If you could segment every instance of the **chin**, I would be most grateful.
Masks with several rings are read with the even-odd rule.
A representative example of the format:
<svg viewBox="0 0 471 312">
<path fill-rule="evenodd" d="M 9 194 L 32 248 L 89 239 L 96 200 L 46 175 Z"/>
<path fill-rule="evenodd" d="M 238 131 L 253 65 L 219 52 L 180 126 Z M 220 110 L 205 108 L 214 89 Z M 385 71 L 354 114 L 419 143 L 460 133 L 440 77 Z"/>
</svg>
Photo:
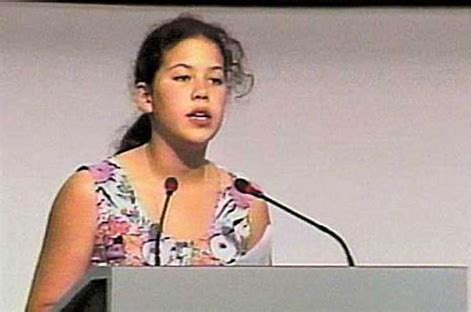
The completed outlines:
<svg viewBox="0 0 471 312">
<path fill-rule="evenodd" d="M 208 146 L 211 139 L 212 138 L 207 138 L 203 139 L 199 139 L 189 140 L 184 143 L 190 148 L 196 150 L 200 150 L 205 148 Z"/>
<path fill-rule="evenodd" d="M 209 131 L 205 133 L 195 133 L 188 135 L 186 139 L 186 143 L 199 149 L 204 148 L 208 145 L 210 141 L 214 138 L 217 133 L 217 131 L 213 131 L 209 132 Z"/>
</svg>

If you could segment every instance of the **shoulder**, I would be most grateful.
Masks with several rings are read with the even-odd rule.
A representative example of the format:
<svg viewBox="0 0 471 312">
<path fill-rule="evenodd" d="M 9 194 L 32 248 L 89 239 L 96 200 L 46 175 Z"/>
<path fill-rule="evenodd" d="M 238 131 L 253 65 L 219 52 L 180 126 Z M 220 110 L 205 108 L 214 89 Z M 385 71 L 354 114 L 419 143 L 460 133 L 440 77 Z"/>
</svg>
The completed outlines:
<svg viewBox="0 0 471 312">
<path fill-rule="evenodd" d="M 67 214 L 94 214 L 97 202 L 97 187 L 102 186 L 112 180 L 116 180 L 118 165 L 113 161 L 113 157 L 109 157 L 93 163 L 80 166 L 65 180 L 55 198 L 52 209 L 52 214 L 58 215 Z"/>
<path fill-rule="evenodd" d="M 234 185 L 235 180 L 239 178 L 243 178 L 248 180 L 249 179 L 242 174 L 238 173 L 235 171 L 229 170 L 217 164 L 211 162 L 212 167 L 216 170 L 220 183 L 223 188 L 233 187 Z"/>
<path fill-rule="evenodd" d="M 64 183 L 60 189 L 59 194 L 68 193 L 79 193 L 83 195 L 88 193 L 92 193 L 94 190 L 94 180 L 92 175 L 90 171 L 81 169 L 76 171 L 69 176 Z"/>
<path fill-rule="evenodd" d="M 262 188 L 256 183 L 252 181 L 245 176 L 240 174 L 234 173 L 234 171 L 230 171 L 225 169 L 218 165 L 214 164 L 215 168 L 217 168 L 220 182 L 222 188 L 227 189 L 233 189 L 233 193 L 235 193 L 247 199 L 250 199 L 250 202 L 253 202 L 254 205 L 258 207 L 266 206 L 264 202 L 251 195 L 247 194 L 243 194 L 238 191 L 237 190 L 234 184 L 237 179 L 240 178 L 251 182 L 249 183 L 258 189 Z"/>
<path fill-rule="evenodd" d="M 215 164 L 214 164 L 218 171 L 221 182 L 223 186 L 226 190 L 230 190 L 231 197 L 233 197 L 235 201 L 240 202 L 242 206 L 246 206 L 251 209 L 249 209 L 249 216 L 251 220 L 252 224 L 256 229 L 256 232 L 263 232 L 266 226 L 270 223 L 270 219 L 267 204 L 263 201 L 259 199 L 247 194 L 243 194 L 237 191 L 233 185 L 235 180 L 240 177 L 246 179 L 246 177 L 227 170 Z M 252 184 L 259 188 L 257 184 L 252 182 Z"/>
<path fill-rule="evenodd" d="M 77 209 L 75 208 L 85 206 L 92 207 L 95 203 L 95 181 L 90 172 L 86 170 L 81 170 L 75 172 L 67 178 L 56 196 L 53 207 L 53 212 L 60 213 L 70 212 L 74 211 L 79 212 L 84 212 L 84 209 Z"/>
<path fill-rule="evenodd" d="M 135 157 L 133 152 L 129 151 L 122 154 L 110 156 L 99 161 L 90 164 L 84 165 L 79 166 L 73 176 L 77 175 L 79 180 L 87 180 L 88 175 L 88 182 L 92 181 L 96 185 L 103 185 L 109 182 L 115 182 L 121 174 L 120 170 L 123 164 L 127 167 L 129 162 Z"/>
</svg>

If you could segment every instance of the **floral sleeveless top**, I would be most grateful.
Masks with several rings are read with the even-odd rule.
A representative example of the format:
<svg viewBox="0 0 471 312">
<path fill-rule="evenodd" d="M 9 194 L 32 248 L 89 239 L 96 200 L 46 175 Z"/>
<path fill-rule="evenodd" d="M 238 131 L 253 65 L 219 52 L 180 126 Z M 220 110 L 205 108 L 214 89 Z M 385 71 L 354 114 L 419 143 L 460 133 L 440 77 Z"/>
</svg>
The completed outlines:
<svg viewBox="0 0 471 312">
<path fill-rule="evenodd" d="M 98 221 L 91 264 L 98 266 L 108 265 L 131 266 L 151 266 L 155 264 L 155 250 L 158 224 L 153 224 L 145 214 L 123 168 L 112 157 L 90 166 L 82 166 L 77 170 L 89 170 L 95 182 L 95 190 L 97 197 Z M 220 192 L 214 212 L 212 223 L 205 238 L 194 241 L 183 241 L 174 239 L 164 233 L 161 234 L 159 256 L 161 265 L 233 265 L 243 258 L 247 251 L 247 241 L 250 235 L 250 222 L 248 213 L 252 199 L 236 190 L 233 186 L 228 186 Z M 272 256 L 264 257 L 260 264 L 270 264 Z"/>
</svg>

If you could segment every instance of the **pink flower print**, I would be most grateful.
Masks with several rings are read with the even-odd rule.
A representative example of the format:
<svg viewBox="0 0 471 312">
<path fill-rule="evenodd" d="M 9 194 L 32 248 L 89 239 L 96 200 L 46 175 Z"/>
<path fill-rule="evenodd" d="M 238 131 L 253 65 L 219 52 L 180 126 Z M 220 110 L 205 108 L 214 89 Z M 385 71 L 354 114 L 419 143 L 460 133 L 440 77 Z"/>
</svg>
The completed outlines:
<svg viewBox="0 0 471 312">
<path fill-rule="evenodd" d="M 140 231 L 141 235 L 141 236 L 144 242 L 145 241 L 154 240 L 156 236 L 155 232 L 153 231 L 148 227 L 146 227 L 138 226 L 138 231 Z M 133 230 L 132 228 L 131 231 Z"/>
<path fill-rule="evenodd" d="M 125 265 L 130 266 L 142 266 L 142 259 L 138 256 L 136 256 L 134 255 L 127 259 Z"/>
<path fill-rule="evenodd" d="M 91 170 L 93 178 L 94 178 L 97 183 L 103 183 L 108 181 L 111 180 L 116 181 L 114 180 L 115 174 L 115 167 L 111 166 L 113 165 L 106 161 L 105 161 L 93 167 L 94 170 Z"/>
<path fill-rule="evenodd" d="M 125 257 L 125 252 L 123 242 L 123 238 L 120 236 L 114 239 L 112 245 L 108 247 L 106 251 L 107 259 L 110 260 L 117 260 L 124 259 Z"/>
<path fill-rule="evenodd" d="M 167 236 L 160 239 L 160 261 L 162 265 L 169 266 L 178 266 L 191 265 L 193 254 L 193 244 L 186 242 L 179 242 Z M 155 240 L 151 240 L 143 244 L 142 253 L 144 259 L 147 264 L 151 265 L 155 265 Z"/>
<path fill-rule="evenodd" d="M 130 197 L 132 202 L 136 201 L 135 200 L 135 197 L 134 192 L 129 182 L 125 183 L 121 183 L 117 184 L 117 188 L 120 194 L 124 195 L 126 197 Z"/>
<path fill-rule="evenodd" d="M 110 237 L 114 237 L 127 234 L 129 230 L 130 226 L 129 222 L 128 222 L 127 218 L 126 218 L 122 216 L 114 216 L 116 217 L 111 217 L 109 223 L 109 227 Z"/>
<path fill-rule="evenodd" d="M 139 225 L 133 222 L 132 221 L 129 225 L 129 228 L 127 234 L 132 235 L 141 235 L 142 232 L 141 231 Z"/>
<path fill-rule="evenodd" d="M 234 228 L 234 234 L 236 235 L 236 239 L 239 241 L 243 241 L 244 239 L 248 238 L 250 234 L 250 230 L 249 221 L 247 217 L 245 217 L 245 218 L 237 220 L 235 220 L 233 224 Z"/>
<path fill-rule="evenodd" d="M 141 255 L 144 261 L 147 265 L 151 265 L 151 266 L 155 265 L 155 240 L 150 240 L 143 243 L 141 251 Z"/>
<path fill-rule="evenodd" d="M 91 258 L 91 262 L 95 264 L 106 263 L 106 248 L 104 245 L 100 244 L 101 245 L 95 245 L 93 251 L 92 257 Z"/>
<path fill-rule="evenodd" d="M 193 254 L 193 246 L 185 241 L 163 240 L 165 241 L 161 241 L 161 260 L 164 265 L 173 266 L 182 266 L 191 265 L 191 262 Z"/>
<path fill-rule="evenodd" d="M 121 214 L 122 214 L 128 217 L 133 217 L 138 216 L 138 213 L 135 208 L 131 208 L 127 207 L 129 208 L 123 208 L 120 210 Z"/>
<path fill-rule="evenodd" d="M 124 248 L 127 256 L 127 260 L 131 262 L 131 259 L 136 258 L 140 259 L 140 263 L 143 260 L 140 258 L 141 254 L 141 250 L 143 243 L 142 239 L 138 236 L 132 235 L 127 235 L 123 237 L 124 244 Z"/>
<path fill-rule="evenodd" d="M 252 203 L 253 199 L 251 195 L 244 194 L 238 191 L 235 187 L 231 186 L 228 193 L 230 197 L 234 198 L 235 203 L 238 207 L 246 209 L 249 208 L 251 203 Z"/>
<path fill-rule="evenodd" d="M 110 241 L 109 234 L 110 236 L 109 230 L 109 226 L 108 222 L 103 222 L 98 225 L 95 236 L 95 245 L 109 245 Z"/>
<path fill-rule="evenodd" d="M 230 264 L 234 263 L 239 253 L 236 242 L 229 237 L 221 234 L 217 234 L 211 238 L 209 243 L 211 252 L 215 258 L 226 264 Z"/>
</svg>

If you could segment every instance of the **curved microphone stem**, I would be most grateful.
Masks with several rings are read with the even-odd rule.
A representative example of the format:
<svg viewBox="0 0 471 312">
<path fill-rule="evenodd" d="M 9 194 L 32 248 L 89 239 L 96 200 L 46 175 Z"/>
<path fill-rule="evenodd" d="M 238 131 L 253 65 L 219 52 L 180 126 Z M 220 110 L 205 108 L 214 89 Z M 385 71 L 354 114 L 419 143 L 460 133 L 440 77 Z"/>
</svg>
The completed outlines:
<svg viewBox="0 0 471 312">
<path fill-rule="evenodd" d="M 159 223 L 157 226 L 157 231 L 155 245 L 155 266 L 160 266 L 160 243 L 161 235 L 163 231 L 163 225 L 168 207 L 169 201 L 172 194 L 167 193 L 162 213 L 160 217 Z"/>
<path fill-rule="evenodd" d="M 347 245 L 343 239 L 336 233 L 334 231 L 323 225 L 318 223 L 311 219 L 284 205 L 280 203 L 260 192 L 261 193 L 253 194 L 253 195 L 270 203 L 274 205 L 292 215 L 315 227 L 321 231 L 329 235 L 335 239 L 342 247 L 346 255 L 348 266 L 354 267 L 355 263 L 352 255 Z"/>
<path fill-rule="evenodd" d="M 161 215 L 160 216 L 159 223 L 155 226 L 157 226 L 156 230 L 157 230 L 156 234 L 155 247 L 155 266 L 161 266 L 160 255 L 160 242 L 161 236 L 163 232 L 164 223 L 169 203 L 171 197 L 178 187 L 178 183 L 177 179 L 173 177 L 170 177 L 166 179 L 165 183 L 166 197 Z"/>
</svg>

